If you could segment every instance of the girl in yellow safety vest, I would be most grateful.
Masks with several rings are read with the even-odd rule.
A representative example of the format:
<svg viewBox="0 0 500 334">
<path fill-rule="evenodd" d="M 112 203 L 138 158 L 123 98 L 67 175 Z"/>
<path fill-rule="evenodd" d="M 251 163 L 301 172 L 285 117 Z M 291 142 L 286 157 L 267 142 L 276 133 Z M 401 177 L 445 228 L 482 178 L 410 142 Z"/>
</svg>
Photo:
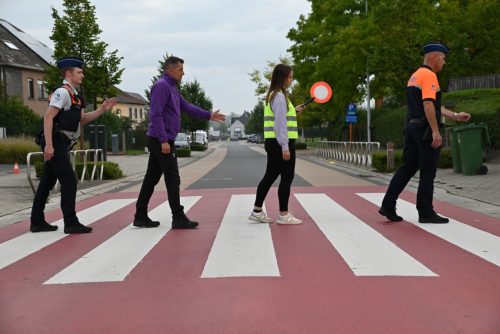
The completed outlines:
<svg viewBox="0 0 500 334">
<path fill-rule="evenodd" d="M 278 224 L 301 224 L 302 220 L 295 218 L 288 210 L 288 204 L 291 186 L 295 171 L 295 141 L 298 137 L 296 113 L 304 109 L 303 105 L 294 107 L 289 99 L 287 91 L 293 80 L 293 70 L 289 65 L 279 64 L 274 68 L 270 85 L 265 101 L 264 118 L 264 128 L 265 148 L 267 155 L 267 163 L 265 175 L 257 187 L 256 197 L 254 208 L 249 217 L 250 220 L 269 224 L 273 221 L 262 209 L 263 203 L 270 188 L 279 175 L 280 181 L 278 191 L 280 217 L 276 220 Z"/>
</svg>

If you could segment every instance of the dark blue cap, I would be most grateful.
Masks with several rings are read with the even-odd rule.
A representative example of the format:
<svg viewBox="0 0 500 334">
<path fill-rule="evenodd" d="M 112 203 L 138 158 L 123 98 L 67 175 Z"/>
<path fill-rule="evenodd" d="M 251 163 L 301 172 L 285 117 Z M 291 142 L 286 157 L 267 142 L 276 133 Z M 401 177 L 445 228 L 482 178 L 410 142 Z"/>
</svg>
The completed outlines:
<svg viewBox="0 0 500 334">
<path fill-rule="evenodd" d="M 424 54 L 426 54 L 432 52 L 441 52 L 445 54 L 447 54 L 449 51 L 448 47 L 442 43 L 436 42 L 432 43 L 430 43 L 424 46 L 423 49 Z"/>
<path fill-rule="evenodd" d="M 82 68 L 85 64 L 82 58 L 78 57 L 64 57 L 58 60 L 57 60 L 56 64 L 59 69 L 70 67 L 73 67 Z"/>
</svg>

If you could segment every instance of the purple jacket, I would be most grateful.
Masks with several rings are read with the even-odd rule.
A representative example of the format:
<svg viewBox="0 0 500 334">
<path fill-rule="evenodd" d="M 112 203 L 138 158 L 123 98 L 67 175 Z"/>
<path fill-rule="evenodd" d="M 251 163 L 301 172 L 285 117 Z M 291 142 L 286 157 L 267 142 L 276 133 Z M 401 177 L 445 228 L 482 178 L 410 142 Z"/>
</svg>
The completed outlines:
<svg viewBox="0 0 500 334">
<path fill-rule="evenodd" d="M 210 119 L 211 113 L 187 102 L 181 95 L 177 88 L 176 81 L 168 75 L 164 74 L 160 78 L 153 86 L 151 90 L 151 105 L 149 119 L 150 117 L 147 135 L 158 139 L 162 143 L 169 141 L 174 141 L 180 130 L 181 122 L 181 111 L 186 113 L 195 118 Z"/>
</svg>

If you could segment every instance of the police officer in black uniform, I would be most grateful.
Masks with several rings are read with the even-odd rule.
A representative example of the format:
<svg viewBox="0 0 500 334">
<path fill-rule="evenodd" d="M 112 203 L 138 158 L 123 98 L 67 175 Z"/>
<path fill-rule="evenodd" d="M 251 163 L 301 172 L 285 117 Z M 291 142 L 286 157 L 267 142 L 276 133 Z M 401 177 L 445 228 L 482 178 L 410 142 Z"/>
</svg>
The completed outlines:
<svg viewBox="0 0 500 334">
<path fill-rule="evenodd" d="M 81 84 L 84 77 L 83 72 L 84 61 L 78 57 L 65 57 L 58 60 L 56 64 L 60 70 L 61 75 L 64 79 L 63 85 L 54 91 L 50 98 L 49 106 L 44 115 L 43 126 L 43 131 L 38 138 L 38 142 L 41 146 L 44 157 L 44 173 L 38 186 L 32 206 L 30 232 L 46 232 L 58 230 L 58 226 L 49 224 L 45 221 L 44 212 L 46 201 L 57 180 L 61 183 L 61 207 L 64 218 L 64 233 L 68 234 L 85 233 L 91 232 L 93 228 L 82 225 L 76 216 L 75 205 L 77 185 L 77 180 L 70 162 L 69 153 L 80 134 L 80 126 L 90 122 L 112 108 L 117 102 L 116 98 L 106 99 L 99 108 L 92 112 L 84 113 L 81 99 L 75 87 Z"/>
<path fill-rule="evenodd" d="M 417 193 L 417 201 L 416 205 L 419 215 L 419 223 L 447 224 L 449 219 L 438 215 L 433 208 L 433 201 L 434 181 L 436 174 L 440 151 L 443 140 L 440 132 L 441 124 L 441 116 L 458 121 L 464 122 L 470 120 L 470 115 L 464 112 L 455 113 L 441 106 L 441 92 L 436 73 L 441 71 L 445 63 L 445 59 L 449 49 L 442 43 L 436 42 L 425 45 L 423 49 L 424 55 L 424 63 L 409 79 L 407 87 L 408 108 L 407 115 L 407 124 L 404 131 L 403 166 L 396 172 L 391 181 L 382 203 L 379 213 L 392 221 L 400 221 L 404 219 L 396 213 L 396 203 L 397 199 L 415 173 L 420 169 L 420 178 Z"/>
</svg>

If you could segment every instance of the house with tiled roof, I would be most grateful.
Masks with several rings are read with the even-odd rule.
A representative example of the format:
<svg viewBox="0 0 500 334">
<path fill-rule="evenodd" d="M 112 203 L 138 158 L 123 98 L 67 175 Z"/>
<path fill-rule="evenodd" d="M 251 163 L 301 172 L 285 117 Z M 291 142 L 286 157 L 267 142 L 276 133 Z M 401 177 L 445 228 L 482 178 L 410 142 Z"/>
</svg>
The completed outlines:
<svg viewBox="0 0 500 334">
<path fill-rule="evenodd" d="M 142 121 L 146 119 L 147 113 L 149 109 L 149 105 L 147 100 L 139 94 L 136 93 L 123 91 L 117 88 L 118 91 L 117 96 L 118 102 L 113 108 L 111 112 L 121 117 L 127 117 L 136 122 L 135 126 Z"/>
<path fill-rule="evenodd" d="M 45 45 L 15 26 L 6 20 L 0 19 L 0 80 L 1 86 L 7 96 L 17 96 L 21 97 L 25 105 L 32 109 L 36 113 L 42 116 L 47 108 L 48 102 L 48 93 L 45 87 L 44 76 L 45 69 L 51 64 L 53 51 Z"/>
</svg>

